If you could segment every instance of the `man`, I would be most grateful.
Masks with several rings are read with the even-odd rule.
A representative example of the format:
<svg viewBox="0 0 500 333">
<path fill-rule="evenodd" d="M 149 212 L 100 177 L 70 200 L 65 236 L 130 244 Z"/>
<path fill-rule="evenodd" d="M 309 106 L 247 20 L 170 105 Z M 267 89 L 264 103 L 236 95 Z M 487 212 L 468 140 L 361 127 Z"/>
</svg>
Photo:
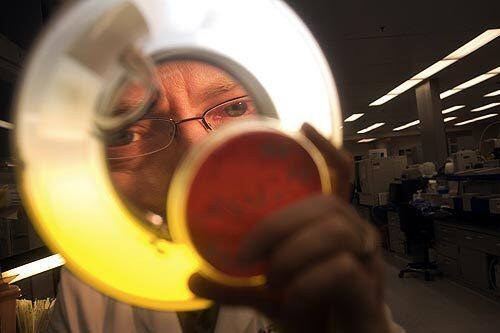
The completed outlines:
<svg viewBox="0 0 500 333">
<path fill-rule="evenodd" d="M 309 125 L 304 125 L 302 131 L 319 149 L 334 172 L 335 195 L 312 197 L 272 214 L 262 221 L 248 237 L 240 251 L 241 260 L 250 263 L 264 259 L 269 263 L 266 286 L 254 288 L 239 288 L 223 286 L 196 275 L 191 278 L 190 287 L 194 293 L 222 304 L 251 307 L 271 319 L 283 332 L 394 332 L 399 330 L 390 320 L 383 301 L 382 273 L 381 260 L 376 250 L 376 238 L 373 229 L 357 215 L 348 203 L 352 167 L 351 161 L 344 152 L 339 151 Z M 131 204 L 140 210 L 164 217 L 167 189 L 177 162 L 188 147 L 226 123 L 254 116 L 256 111 L 245 89 L 219 69 L 206 64 L 190 61 L 177 61 L 161 65 L 157 68 L 159 92 L 146 115 L 141 119 L 110 139 L 107 151 L 112 178 L 117 188 Z M 102 295 L 64 270 L 62 274 L 60 289 L 49 331 L 54 332 L 84 331 L 93 332 L 182 332 L 270 332 L 274 329 L 254 310 L 230 307 L 217 307 L 201 312 L 176 314 L 136 308 Z M 119 113 L 140 103 L 144 92 L 141 88 L 132 86 L 119 102 Z"/>
</svg>

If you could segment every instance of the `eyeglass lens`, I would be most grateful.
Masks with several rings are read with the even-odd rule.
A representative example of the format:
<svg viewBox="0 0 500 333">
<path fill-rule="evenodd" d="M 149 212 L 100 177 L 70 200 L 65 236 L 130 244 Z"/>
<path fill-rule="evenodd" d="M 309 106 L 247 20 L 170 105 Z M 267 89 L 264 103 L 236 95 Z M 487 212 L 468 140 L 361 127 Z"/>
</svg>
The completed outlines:
<svg viewBox="0 0 500 333">
<path fill-rule="evenodd" d="M 138 157 L 148 155 L 162 150 L 168 147 L 174 140 L 176 133 L 176 125 L 174 121 L 169 119 L 157 117 L 153 118 L 144 118 L 139 120 L 115 134 L 108 140 L 106 150 L 108 159 L 122 159 Z M 257 117 L 257 112 L 253 102 L 250 97 L 246 96 L 236 99 L 227 101 L 212 108 L 205 112 L 203 116 L 210 129 L 216 130 L 227 124 L 237 121 Z"/>
</svg>

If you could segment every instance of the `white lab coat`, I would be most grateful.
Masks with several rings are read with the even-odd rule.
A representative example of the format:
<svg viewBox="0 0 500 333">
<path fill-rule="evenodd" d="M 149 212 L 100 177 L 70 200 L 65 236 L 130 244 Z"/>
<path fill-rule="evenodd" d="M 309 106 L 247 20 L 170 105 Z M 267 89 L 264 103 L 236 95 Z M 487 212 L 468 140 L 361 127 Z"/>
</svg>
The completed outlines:
<svg viewBox="0 0 500 333">
<path fill-rule="evenodd" d="M 48 329 L 49 333 L 125 333 L 165 332 L 170 333 L 183 333 L 176 314 L 172 312 L 166 312 L 154 311 L 136 307 L 123 303 L 104 295 L 81 281 L 67 270 L 64 267 L 61 271 L 61 278 L 57 298 Z M 214 333 L 269 333 L 273 332 L 269 321 L 253 309 L 238 307 L 221 307 L 219 313 Z M 404 332 L 398 325 L 394 324 L 391 317 L 391 333 L 400 333 Z"/>
<path fill-rule="evenodd" d="M 154 332 L 183 333 L 179 321 L 175 312 L 168 312 L 154 311 L 132 306 L 109 297 L 99 292 L 83 282 L 63 267 L 61 271 L 61 278 L 57 297 L 48 330 L 49 333 L 78 333 L 82 332 L 101 333 L 137 333 Z M 214 333 L 270 333 L 270 322 L 264 317 L 252 309 L 239 307 L 221 307 L 219 313 Z"/>
</svg>

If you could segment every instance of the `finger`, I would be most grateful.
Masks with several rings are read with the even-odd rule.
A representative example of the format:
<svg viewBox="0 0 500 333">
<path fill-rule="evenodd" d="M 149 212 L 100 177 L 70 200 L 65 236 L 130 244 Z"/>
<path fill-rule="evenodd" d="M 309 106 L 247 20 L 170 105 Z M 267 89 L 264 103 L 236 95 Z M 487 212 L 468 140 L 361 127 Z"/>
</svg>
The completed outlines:
<svg viewBox="0 0 500 333">
<path fill-rule="evenodd" d="M 360 218 L 354 209 L 336 196 L 330 196 L 320 195 L 303 200 L 295 204 L 271 214 L 255 226 L 253 230 L 249 233 L 243 241 L 238 254 L 240 261 L 248 263 L 267 258 L 284 240 L 289 238 L 292 234 L 300 232 L 301 229 L 308 228 L 313 224 L 329 218 L 330 215 L 337 214 L 344 217 L 345 222 L 355 228 L 360 235 L 368 235 L 370 226 L 367 222 Z"/>
<path fill-rule="evenodd" d="M 333 180 L 332 189 L 333 187 L 335 193 L 341 196 L 345 200 L 349 200 L 352 185 L 354 178 L 354 165 L 351 157 L 345 150 L 337 149 L 334 145 L 313 128 L 309 123 L 304 123 L 301 129 L 302 133 L 317 147 L 322 154 L 331 172 Z"/>
<path fill-rule="evenodd" d="M 267 278 L 267 282 L 270 287 L 276 287 L 283 288 L 301 272 L 308 270 L 308 268 L 315 265 L 319 262 L 340 252 L 361 253 L 364 249 L 363 237 L 359 233 L 355 227 L 345 222 L 345 217 L 337 214 L 319 223 L 304 229 L 281 244 L 272 255 L 268 265 Z"/>
<path fill-rule="evenodd" d="M 366 230 L 363 234 L 363 248 L 361 252 L 357 256 L 359 261 L 363 264 L 365 268 L 369 269 L 373 269 L 373 260 L 380 251 L 380 247 L 379 234 L 376 228 L 372 226 L 367 224 Z"/>
<path fill-rule="evenodd" d="M 189 280 L 189 287 L 193 293 L 203 298 L 210 299 L 222 304 L 241 306 L 250 306 L 255 308 L 270 317 L 275 317 L 277 314 L 280 296 L 269 291 L 263 286 L 251 287 L 236 287 L 223 285 L 208 279 L 198 273 L 194 273 Z"/>
<path fill-rule="evenodd" d="M 383 302 L 383 285 L 381 275 L 367 273 L 357 259 L 349 253 L 343 253 L 320 263 L 297 278 L 285 292 L 281 308 L 280 318 L 292 318 L 291 324 L 296 327 L 306 327 L 310 321 L 309 315 L 328 310 L 327 314 L 320 319 L 328 318 L 328 323 L 321 322 L 317 325 L 322 329 L 316 331 L 333 332 L 370 332 L 375 328 L 382 332 L 387 332 L 387 322 Z M 373 262 L 379 266 L 375 271 L 382 271 L 382 262 L 379 256 Z M 364 318 L 360 322 L 359 318 Z"/>
<path fill-rule="evenodd" d="M 272 250 L 277 245 L 292 234 L 312 223 L 321 220 L 321 218 L 329 215 L 334 209 L 338 209 L 339 205 L 335 201 L 341 201 L 339 198 L 325 195 L 318 195 L 300 201 L 270 214 L 255 226 L 244 239 L 238 253 L 238 258 L 243 262 L 251 262 L 266 257 Z"/>
<path fill-rule="evenodd" d="M 333 257 L 318 264 L 314 267 L 295 279 L 285 292 L 280 316 L 283 318 L 295 318 L 300 321 L 302 316 L 315 312 L 329 306 L 339 315 L 343 316 L 345 320 L 355 320 L 357 315 L 362 314 L 373 305 L 370 304 L 372 297 L 368 297 L 365 293 L 370 292 L 373 283 L 371 279 L 364 273 L 355 257 L 348 253 L 344 253 Z"/>
<path fill-rule="evenodd" d="M 347 180 L 352 181 L 353 179 L 353 162 L 351 157 L 349 153 L 344 150 L 339 149 L 333 145 L 330 141 L 319 133 L 314 127 L 307 123 L 304 123 L 301 128 L 302 133 L 310 140 L 311 140 L 321 152 L 325 154 L 325 158 L 327 163 L 332 166 L 339 169 L 340 173 L 344 175 L 349 175 Z"/>
</svg>

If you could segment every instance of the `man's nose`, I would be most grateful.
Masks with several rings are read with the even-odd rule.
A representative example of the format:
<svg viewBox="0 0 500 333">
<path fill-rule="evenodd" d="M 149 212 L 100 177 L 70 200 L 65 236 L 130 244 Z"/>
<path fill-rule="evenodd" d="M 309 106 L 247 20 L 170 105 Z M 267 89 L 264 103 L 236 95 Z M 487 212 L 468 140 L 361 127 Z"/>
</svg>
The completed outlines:
<svg viewBox="0 0 500 333">
<path fill-rule="evenodd" d="M 209 134 L 210 130 L 205 128 L 203 124 L 201 119 L 194 119 L 178 124 L 179 135 L 179 139 L 184 143 L 191 144 L 197 143 L 198 141 L 203 139 Z"/>
</svg>

